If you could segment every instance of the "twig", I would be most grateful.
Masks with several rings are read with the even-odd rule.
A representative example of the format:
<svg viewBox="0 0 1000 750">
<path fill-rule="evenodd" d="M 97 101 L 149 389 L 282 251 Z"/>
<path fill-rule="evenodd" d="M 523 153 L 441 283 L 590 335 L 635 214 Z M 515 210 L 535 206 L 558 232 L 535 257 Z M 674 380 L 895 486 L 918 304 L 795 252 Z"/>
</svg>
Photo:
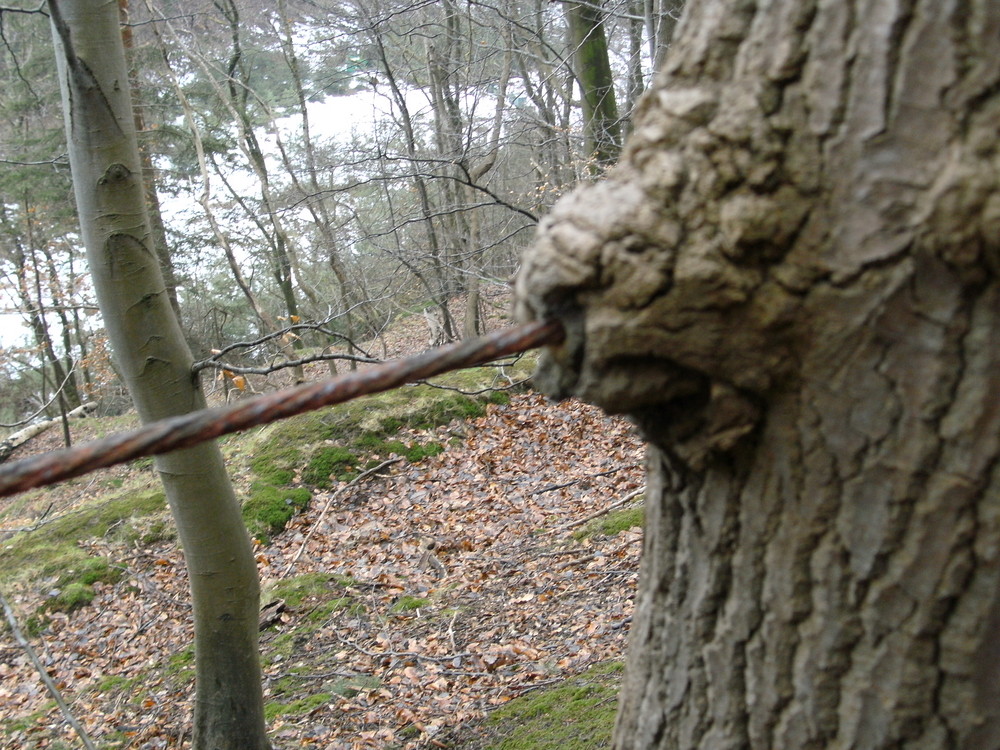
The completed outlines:
<svg viewBox="0 0 1000 750">
<path fill-rule="evenodd" d="M 515 692 L 519 696 L 525 693 L 545 687 L 557 683 L 566 681 L 567 677 L 556 677 L 530 684 L 514 685 L 509 688 L 510 692 Z"/>
<path fill-rule="evenodd" d="M 364 654 L 373 658 L 382 658 L 387 657 L 398 658 L 407 657 L 426 660 L 438 663 L 445 663 L 472 656 L 472 652 L 467 652 L 455 653 L 442 656 L 433 656 L 413 651 L 373 651 L 366 649 L 355 642 L 348 639 L 335 632 L 334 634 L 340 642 L 351 647 Z"/>
<path fill-rule="evenodd" d="M 244 366 L 223 362 L 217 362 L 206 360 L 202 363 L 198 363 L 200 369 L 210 368 L 222 371 L 226 371 L 236 374 L 247 374 L 266 375 L 283 370 L 319 362 L 338 361 L 348 361 L 363 364 L 381 364 L 383 360 L 362 356 L 331 352 L 312 355 L 290 360 L 284 360 L 265 367 Z"/>
<path fill-rule="evenodd" d="M 582 547 L 570 549 L 549 552 L 533 553 L 529 552 L 534 558 L 554 557 L 558 557 L 570 555 L 580 555 L 589 552 L 588 548 Z"/>
<path fill-rule="evenodd" d="M 627 494 L 621 499 L 602 509 L 582 518 L 545 532 L 545 534 L 556 534 L 579 526 L 604 515 L 625 505 L 639 495 L 644 493 L 646 488 L 643 486 Z"/>
<path fill-rule="evenodd" d="M 417 383 L 438 389 L 451 391 L 470 396 L 478 395 L 489 392 L 495 392 L 512 390 L 516 389 L 529 382 L 531 378 L 525 378 L 518 381 L 514 381 L 505 386 L 492 386 L 472 391 L 462 389 L 458 387 L 445 385 L 426 380 L 416 381 Z"/>
<path fill-rule="evenodd" d="M 455 637 L 454 626 L 458 613 L 456 609 L 452 615 L 448 628 L 447 633 L 453 651 L 458 651 Z"/>
<path fill-rule="evenodd" d="M 324 506 L 318 517 L 304 538 L 298 551 L 278 578 L 285 578 L 301 557 L 309 541 L 321 524 L 333 502 L 345 492 L 369 476 L 392 464 L 399 462 L 403 458 L 398 457 L 389 459 L 363 472 L 332 494 Z"/>
<path fill-rule="evenodd" d="M 588 475 L 563 483 L 547 486 L 533 491 L 527 494 L 530 497 L 565 488 L 584 480 L 598 477 L 611 475 L 620 471 L 639 467 L 641 464 L 637 463 L 618 467 L 608 470 Z"/>
<path fill-rule="evenodd" d="M 0 598 L 8 624 L 15 639 L 31 660 L 48 691 L 58 706 L 65 719 L 77 733 L 85 747 L 89 750 L 97 750 L 84 728 L 72 714 L 67 704 L 53 681 L 38 658 L 35 652 L 19 628 L 13 611 L 7 599 L 0 592 Z"/>
<path fill-rule="evenodd" d="M 51 398 L 36 411 L 32 414 L 17 422 L 13 423 L 0 423 L 0 427 L 5 428 L 14 428 L 23 426 L 28 424 L 41 414 L 65 392 L 65 388 L 70 379 L 76 372 L 75 364 L 69 371 L 56 389 Z M 90 412 L 96 409 L 97 404 L 91 404 Z"/>
</svg>

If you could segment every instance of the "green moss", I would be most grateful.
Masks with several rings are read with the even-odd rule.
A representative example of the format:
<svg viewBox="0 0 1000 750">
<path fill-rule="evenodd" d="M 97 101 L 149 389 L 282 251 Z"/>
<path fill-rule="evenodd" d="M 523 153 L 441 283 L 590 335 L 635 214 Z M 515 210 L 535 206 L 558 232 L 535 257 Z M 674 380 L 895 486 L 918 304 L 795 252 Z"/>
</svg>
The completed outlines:
<svg viewBox="0 0 1000 750">
<path fill-rule="evenodd" d="M 193 646 L 188 646 L 181 651 L 174 654 L 169 657 L 168 661 L 171 668 L 187 667 L 194 664 L 194 650 Z"/>
<path fill-rule="evenodd" d="M 302 488 L 279 487 L 260 481 L 252 483 L 249 496 L 243 503 L 242 514 L 248 530 L 255 538 L 268 539 L 272 534 L 280 532 L 295 514 L 308 506 L 311 496 L 310 490 Z"/>
<path fill-rule="evenodd" d="M 372 675 L 361 674 L 346 678 L 340 678 L 327 687 L 336 695 L 346 697 L 353 697 L 361 692 L 366 691 L 376 690 L 382 685 L 382 681 Z"/>
<path fill-rule="evenodd" d="M 334 612 L 347 609 L 359 614 L 364 611 L 364 606 L 354 601 L 348 597 L 339 598 L 323 602 L 310 611 L 306 616 L 306 621 L 318 625 L 326 622 Z"/>
<path fill-rule="evenodd" d="M 263 660 L 266 666 L 278 660 L 284 660 L 291 656 L 294 652 L 296 647 L 296 634 L 289 632 L 278 634 L 268 645 L 266 651 L 263 655 Z"/>
<path fill-rule="evenodd" d="M 421 461 L 429 456 L 435 456 L 444 451 L 444 446 L 433 442 L 424 444 L 416 443 L 406 444 L 399 440 L 387 440 L 379 434 L 368 432 L 351 441 L 350 449 L 339 446 L 325 445 L 314 452 L 302 473 L 302 483 L 327 490 L 331 485 L 331 478 L 344 482 L 350 481 L 360 473 L 359 469 L 362 464 L 366 470 L 378 465 L 379 461 L 375 459 L 361 460 L 357 455 L 366 453 L 384 457 L 392 455 L 403 456 L 411 463 Z"/>
<path fill-rule="evenodd" d="M 43 612 L 38 612 L 26 618 L 23 630 L 30 637 L 36 637 L 44 633 L 50 622 L 51 618 Z"/>
<path fill-rule="evenodd" d="M 355 477 L 361 469 L 377 465 L 376 456 L 400 455 L 413 463 L 440 453 L 445 449 L 440 443 L 405 443 L 393 437 L 403 428 L 427 429 L 459 418 L 469 418 L 482 415 L 490 401 L 497 398 L 495 393 L 488 392 L 471 396 L 453 390 L 416 386 L 371 396 L 310 414 L 297 416 L 265 427 L 243 446 L 243 451 L 253 457 L 247 460 L 256 480 L 251 485 L 250 496 L 244 504 L 244 517 L 251 533 L 259 538 L 266 538 L 282 529 L 294 513 L 300 497 L 289 494 L 302 491 L 281 489 L 293 482 L 296 471 L 301 469 L 303 485 L 326 489 L 331 485 L 331 477 L 345 482 Z M 492 373 L 481 368 L 451 374 L 441 379 L 449 386 L 466 390 L 481 390 Z"/>
<path fill-rule="evenodd" d="M 195 655 L 193 646 L 188 646 L 182 650 L 171 655 L 161 667 L 162 673 L 171 678 L 179 682 L 185 682 L 193 678 L 195 673 Z"/>
<path fill-rule="evenodd" d="M 490 390 L 496 373 L 492 368 L 474 368 L 444 375 L 436 381 L 447 388 L 424 385 L 412 386 L 366 397 L 315 412 L 286 419 L 265 427 L 239 443 L 226 444 L 226 452 L 238 460 L 241 454 L 252 457 L 245 460 L 257 481 L 277 488 L 292 484 L 299 469 L 303 484 L 324 489 L 330 486 L 332 477 L 342 481 L 353 479 L 361 470 L 375 466 L 381 459 L 396 453 L 414 463 L 442 452 L 445 447 L 437 443 L 404 443 L 394 437 L 402 429 L 429 429 L 455 420 L 482 416 L 490 403 L 507 403 L 508 393 Z M 511 368 L 513 377 L 525 377 L 534 365 L 526 359 Z M 251 528 L 252 532 L 267 535 L 264 525 L 271 525 L 268 517 L 267 523 Z M 275 530 L 284 524 L 277 519 Z"/>
<path fill-rule="evenodd" d="M 505 405 L 510 403 L 510 396 L 508 391 L 491 391 L 488 397 L 490 403 L 498 405 Z"/>
<path fill-rule="evenodd" d="M 437 455 L 444 451 L 444 446 L 435 442 L 430 442 L 423 444 L 413 442 L 406 444 L 398 440 L 387 440 L 375 434 L 367 433 L 353 441 L 353 446 L 360 452 L 368 452 L 383 457 L 394 455 L 405 457 L 410 463 L 416 463 L 428 457 Z M 373 466 L 380 462 L 373 459 L 368 462 Z"/>
<path fill-rule="evenodd" d="M 173 524 L 169 519 L 150 519 L 148 523 L 142 524 L 137 524 L 135 528 L 136 533 L 133 539 L 127 541 L 138 543 L 140 547 L 147 547 L 157 542 L 167 540 L 173 540 L 176 536 L 176 529 Z"/>
<path fill-rule="evenodd" d="M 391 610 L 394 612 L 406 612 L 427 607 L 430 603 L 429 599 L 405 595 L 401 597 L 392 605 Z"/>
<path fill-rule="evenodd" d="M 105 560 L 93 558 L 78 545 L 81 541 L 108 536 L 110 530 L 114 527 L 113 535 L 118 538 L 128 538 L 135 528 L 148 523 L 151 517 L 166 516 L 166 503 L 164 493 L 159 488 L 127 491 L 86 503 L 33 531 L 21 532 L 5 542 L 0 549 L 0 580 L 14 584 L 31 580 L 56 577 L 59 586 L 75 582 L 90 585 L 99 580 L 112 582 L 119 579 L 120 571 Z"/>
<path fill-rule="evenodd" d="M 265 443 L 258 450 L 254 450 L 253 457 L 250 461 L 250 465 L 255 475 L 260 481 L 274 485 L 287 485 L 294 479 L 294 468 L 300 464 L 302 459 L 302 452 L 299 448 L 277 443 L 269 445 Z"/>
<path fill-rule="evenodd" d="M 331 590 L 338 582 L 333 574 L 316 572 L 304 574 L 276 582 L 268 588 L 266 600 L 283 599 L 289 607 L 298 607 L 311 598 L 319 598 L 329 596 Z"/>
<path fill-rule="evenodd" d="M 23 732 L 39 725 L 52 710 L 56 708 L 57 704 L 53 701 L 48 701 L 39 709 L 31 713 L 21 717 L 12 717 L 6 721 L 4 729 L 8 735 L 18 732 Z"/>
<path fill-rule="evenodd" d="M 105 558 L 84 558 L 75 567 L 66 569 L 58 578 L 54 588 L 55 593 L 43 606 L 43 611 L 73 611 L 90 603 L 96 596 L 94 584 L 100 582 L 115 583 L 121 578 L 122 569 L 112 565 Z M 44 623 L 40 621 L 34 624 L 35 628 L 47 626 L 47 619 Z"/>
<path fill-rule="evenodd" d="M 490 750 L 597 750 L 609 747 L 615 717 L 618 687 L 621 677 L 621 662 L 614 662 L 597 666 L 557 687 L 536 691 L 512 700 L 492 714 L 487 724 L 494 737 L 493 741 L 484 746 Z"/>
<path fill-rule="evenodd" d="M 110 692 L 129 686 L 130 680 L 119 675 L 109 675 L 98 681 L 92 688 L 97 692 Z"/>
<path fill-rule="evenodd" d="M 89 604 L 95 598 L 95 592 L 92 586 L 76 582 L 65 585 L 62 589 L 57 589 L 58 593 L 48 603 L 49 608 L 56 609 L 69 612 Z"/>
<path fill-rule="evenodd" d="M 595 519 L 574 534 L 575 538 L 582 539 L 597 535 L 603 535 L 612 536 L 635 527 L 642 527 L 644 520 L 644 508 L 640 506 L 635 508 L 628 508 L 612 512 L 600 518 Z"/>
<path fill-rule="evenodd" d="M 413 463 L 419 462 L 425 458 L 438 455 L 444 451 L 444 446 L 438 443 L 431 442 L 424 444 L 412 444 L 406 448 L 404 455 L 406 456 L 407 460 Z"/>
<path fill-rule="evenodd" d="M 358 457 L 350 451 L 340 446 L 325 446 L 315 452 L 302 473 L 302 481 L 307 484 L 322 488 L 328 488 L 331 484 L 331 476 L 336 476 L 339 480 L 346 475 L 358 462 Z"/>
<path fill-rule="evenodd" d="M 616 676 L 619 678 L 623 675 L 625 668 L 624 662 L 620 661 L 607 661 L 593 666 L 581 676 L 598 677 L 606 675 L 611 676 Z"/>
<path fill-rule="evenodd" d="M 330 693 L 323 692 L 301 698 L 287 703 L 269 702 L 265 705 L 265 718 L 269 721 L 281 715 L 298 715 L 308 713 L 329 703 L 334 695 Z"/>
<path fill-rule="evenodd" d="M 120 580 L 123 572 L 120 567 L 112 566 L 106 558 L 89 558 L 84 561 L 79 570 L 73 570 L 67 571 L 67 576 L 71 576 L 81 583 L 87 585 L 91 585 L 98 582 L 114 583 Z"/>
</svg>

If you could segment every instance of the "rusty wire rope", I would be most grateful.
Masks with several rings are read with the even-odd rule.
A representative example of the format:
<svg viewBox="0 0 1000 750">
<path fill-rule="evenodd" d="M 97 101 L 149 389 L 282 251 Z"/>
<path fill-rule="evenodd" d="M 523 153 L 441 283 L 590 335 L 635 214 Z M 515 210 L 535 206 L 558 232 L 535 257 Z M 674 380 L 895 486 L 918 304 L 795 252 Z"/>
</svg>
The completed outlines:
<svg viewBox="0 0 1000 750">
<path fill-rule="evenodd" d="M 365 395 L 384 391 L 449 371 L 486 363 L 499 358 L 548 344 L 557 344 L 563 340 L 564 330 L 557 321 L 530 323 L 436 349 L 411 357 L 391 361 L 372 368 L 259 396 L 229 407 L 207 409 L 150 423 L 140 428 L 74 447 L 45 453 L 0 466 L 0 497 L 74 477 L 140 457 L 165 453 L 236 432 Z"/>
</svg>

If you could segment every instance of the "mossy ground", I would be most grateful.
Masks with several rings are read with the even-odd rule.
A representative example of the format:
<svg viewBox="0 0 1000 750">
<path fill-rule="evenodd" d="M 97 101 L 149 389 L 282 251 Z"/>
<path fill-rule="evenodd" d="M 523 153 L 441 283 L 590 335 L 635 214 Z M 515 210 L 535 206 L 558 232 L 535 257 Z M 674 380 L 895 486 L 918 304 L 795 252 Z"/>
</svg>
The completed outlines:
<svg viewBox="0 0 1000 750">
<path fill-rule="evenodd" d="M 312 495 L 308 489 L 299 487 L 277 486 L 261 481 L 256 481 L 251 484 L 249 493 L 244 501 L 242 510 L 245 523 L 250 534 L 255 538 L 266 540 L 273 534 L 281 531 L 294 515 L 307 507 Z"/>
<path fill-rule="evenodd" d="M 643 526 L 644 520 L 644 509 L 641 505 L 614 511 L 596 519 L 585 525 L 572 536 L 578 539 L 584 539 L 598 534 L 608 536 L 613 536 L 629 529 Z"/>
<path fill-rule="evenodd" d="M 295 417 L 267 426 L 244 440 L 227 442 L 226 452 L 232 460 L 244 462 L 253 478 L 244 502 L 244 518 L 252 534 L 262 540 L 280 531 L 300 506 L 300 496 L 290 497 L 290 487 L 327 490 L 336 482 L 349 481 L 394 454 L 416 462 L 445 451 L 445 445 L 433 440 L 402 440 L 396 435 L 401 431 L 430 430 L 458 419 L 469 419 L 483 415 L 489 403 L 507 403 L 510 396 L 503 390 L 493 390 L 495 373 L 488 367 L 449 373 L 435 380 L 436 386 L 422 384 L 404 387 Z M 514 368 L 513 377 L 525 377 L 534 364 L 526 358 Z"/>
<path fill-rule="evenodd" d="M 506 392 L 482 389 L 494 386 L 494 370 L 487 367 L 451 373 L 436 380 L 444 389 L 427 385 L 409 386 L 282 421 L 255 432 L 231 436 L 224 440 L 224 452 L 235 474 L 244 466 L 252 480 L 242 487 L 244 519 L 252 535 L 263 540 L 281 531 L 293 515 L 308 505 L 313 490 L 329 488 L 335 480 L 345 481 L 393 454 L 415 462 L 444 451 L 444 444 L 431 440 L 399 440 L 399 430 L 426 430 L 452 421 L 484 414 L 487 404 L 509 401 Z M 96 480 L 103 492 L 33 530 L 19 532 L 0 542 L 0 587 L 43 584 L 54 592 L 48 608 L 69 610 L 83 605 L 93 599 L 93 583 L 117 581 L 123 571 L 110 561 L 93 557 L 80 544 L 88 540 L 110 536 L 124 543 L 145 545 L 174 535 L 165 499 L 149 457 L 132 462 L 129 475 L 107 476 Z M 45 488 L 21 494 L 0 508 L 0 520 L 43 516 L 50 503 Z M 137 426 L 134 415 L 90 419 L 87 424 L 97 438 Z M 510 370 L 513 377 L 526 377 L 533 365 L 527 358 Z"/>
<path fill-rule="evenodd" d="M 128 490 L 122 489 L 88 501 L 34 530 L 20 532 L 0 544 L 0 579 L 5 586 L 32 585 L 44 584 L 51 595 L 43 610 L 71 610 L 87 604 L 94 598 L 94 584 L 99 582 L 114 583 L 123 575 L 123 569 L 112 560 L 91 555 L 79 543 L 91 539 L 111 536 L 126 544 L 150 540 L 151 535 L 161 536 L 167 533 L 164 524 L 167 513 L 164 493 L 159 488 L 150 488 L 141 483 L 139 487 Z M 35 616 L 27 624 L 30 633 L 44 625 L 44 617 Z"/>
<path fill-rule="evenodd" d="M 324 626 L 335 612 L 349 610 L 360 613 L 364 611 L 365 605 L 351 594 L 351 587 L 357 583 L 349 577 L 325 573 L 309 573 L 273 582 L 264 588 L 261 600 L 263 605 L 278 600 L 284 601 L 287 608 L 296 614 L 297 625 L 294 631 L 277 633 L 266 631 L 261 635 L 262 657 L 265 663 L 271 663 L 289 658 L 293 655 L 299 642 L 310 637 L 315 631 Z"/>
<path fill-rule="evenodd" d="M 602 750 L 610 746 L 623 667 L 620 661 L 602 663 L 553 687 L 538 689 L 512 700 L 496 711 L 479 727 L 467 727 L 459 733 L 453 746 L 469 750 Z"/>
<path fill-rule="evenodd" d="M 263 593 L 262 602 L 283 600 L 288 608 L 294 612 L 296 625 L 286 632 L 264 631 L 261 640 L 262 662 L 266 666 L 279 662 L 290 663 L 314 634 L 328 623 L 334 613 L 343 610 L 364 611 L 364 604 L 351 594 L 350 590 L 357 582 L 348 577 L 324 573 L 308 573 L 291 578 L 279 580 L 268 586 Z M 333 700 L 336 696 L 353 695 L 363 690 L 376 689 L 381 685 L 378 679 L 370 675 L 361 674 L 353 676 L 334 675 L 318 684 L 314 673 L 315 665 L 292 663 L 283 670 L 283 676 L 268 686 L 265 704 L 265 714 L 269 721 L 277 716 L 303 714 Z"/>
<path fill-rule="evenodd" d="M 308 502 L 312 492 L 394 454 L 415 462 L 445 449 L 439 441 L 397 437 L 397 431 L 428 429 L 455 419 L 482 414 L 490 402 L 507 400 L 504 393 L 465 395 L 422 385 L 288 420 L 252 434 L 228 438 L 224 447 L 232 466 L 246 466 L 252 479 L 246 491 L 245 511 L 249 525 L 262 535 L 275 533 Z M 79 543 L 91 538 L 112 536 L 133 545 L 164 538 L 171 528 L 164 498 L 152 472 L 145 472 L 142 485 L 116 477 L 103 495 L 45 526 L 43 531 L 17 535 L 0 545 L 0 574 L 3 585 L 35 581 L 57 582 L 62 594 L 59 606 L 69 608 L 85 604 L 95 582 L 115 580 L 123 572 L 107 559 L 91 557 Z M 498 710 L 481 728 L 486 738 L 453 746 L 505 750 L 560 748 L 583 750 L 607 746 L 613 723 L 620 665 L 597 667 L 556 687 L 529 692 Z M 337 612 L 353 607 L 362 612 L 366 603 L 350 591 L 355 581 L 328 574 L 314 573 L 276 582 L 264 590 L 263 603 L 280 597 L 295 611 L 294 624 L 283 632 L 262 632 L 262 657 L 266 665 L 280 662 L 288 671 L 270 687 L 266 710 L 269 717 L 302 715 L 341 696 L 380 688 L 378 678 L 364 674 L 318 681 L 308 666 L 296 667 L 293 663 L 303 644 Z M 193 649 L 183 648 L 150 670 L 173 683 L 189 683 L 193 674 Z M 113 676 L 90 688 L 95 691 L 126 695 L 145 678 L 141 675 L 128 678 Z M 635 524 L 635 509 L 603 518 L 591 532 L 609 534 Z M 402 616 L 434 605 L 427 598 L 404 595 L 390 609 Z M 480 389 L 490 372 L 458 373 L 449 383 L 469 391 Z"/>
<path fill-rule="evenodd" d="M 392 612 L 404 613 L 428 607 L 431 603 L 429 599 L 425 598 L 408 595 L 403 595 L 392 605 Z"/>
</svg>

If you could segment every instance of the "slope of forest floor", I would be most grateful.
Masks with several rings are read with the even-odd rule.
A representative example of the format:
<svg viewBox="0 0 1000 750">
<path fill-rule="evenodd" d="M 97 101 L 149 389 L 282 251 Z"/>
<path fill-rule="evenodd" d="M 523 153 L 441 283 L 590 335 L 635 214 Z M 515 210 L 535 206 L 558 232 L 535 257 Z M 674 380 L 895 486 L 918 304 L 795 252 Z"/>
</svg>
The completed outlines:
<svg viewBox="0 0 1000 750">
<path fill-rule="evenodd" d="M 630 425 L 577 402 L 550 403 L 536 393 L 520 392 L 475 419 L 425 429 L 405 428 L 397 437 L 402 444 L 447 444 L 445 452 L 411 463 L 399 457 L 377 474 L 332 483 L 328 489 L 313 491 L 308 506 L 266 544 L 256 546 L 263 588 L 261 641 L 269 731 L 276 747 L 368 748 L 495 747 L 523 723 L 508 712 L 514 698 L 547 705 L 576 706 L 607 730 L 614 705 L 614 683 L 628 630 L 640 548 L 639 514 L 628 501 L 642 486 L 642 448 Z M 101 748 L 188 748 L 193 677 L 190 611 L 182 555 L 155 513 L 145 525 L 156 533 L 122 536 L 111 526 L 79 545 L 87 555 L 112 559 L 123 574 L 115 581 L 93 583 L 93 602 L 71 611 L 49 611 L 32 642 L 75 714 Z M 12 634 L 4 629 L 0 641 L 0 748 L 58 748 L 78 745 Z M 53 578 L 5 588 L 24 624 L 52 595 Z M 578 747 L 558 734 L 547 746 L 544 740 L 508 738 L 504 747 Z M 132 465 L 100 481 L 124 482 L 149 468 Z M 52 489 L 51 501 L 64 513 L 69 502 Z M 624 506 L 612 515 L 599 511 Z"/>
</svg>

